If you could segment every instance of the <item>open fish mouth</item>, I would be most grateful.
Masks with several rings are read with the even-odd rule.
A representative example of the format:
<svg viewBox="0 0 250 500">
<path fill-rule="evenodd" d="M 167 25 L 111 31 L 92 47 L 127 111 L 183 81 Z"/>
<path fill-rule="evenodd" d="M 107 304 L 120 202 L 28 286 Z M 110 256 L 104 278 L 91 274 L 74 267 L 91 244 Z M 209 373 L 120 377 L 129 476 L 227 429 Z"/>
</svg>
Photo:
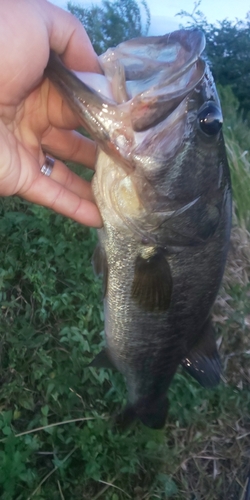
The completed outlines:
<svg viewBox="0 0 250 500">
<path fill-rule="evenodd" d="M 180 30 L 161 37 L 152 37 L 135 39 L 122 43 L 115 49 L 110 49 L 100 57 L 100 63 L 105 72 L 105 76 L 82 73 L 76 73 L 75 77 L 70 71 L 63 67 L 58 58 L 52 54 L 46 71 L 52 81 L 59 89 L 80 118 L 83 125 L 99 144 L 103 150 L 115 158 L 122 157 L 124 167 L 129 169 L 133 168 L 131 161 L 131 150 L 137 146 L 144 136 L 135 136 L 136 132 L 142 132 L 152 128 L 172 114 L 189 94 L 194 90 L 204 76 L 205 68 L 205 62 L 200 58 L 205 46 L 205 37 L 199 30 Z M 180 113 L 176 115 L 175 119 L 181 119 L 185 113 L 185 104 Z"/>
<path fill-rule="evenodd" d="M 188 31 L 180 30 L 161 37 L 142 38 L 126 42 L 119 45 L 119 51 L 108 50 L 100 59 L 101 64 L 105 69 L 105 74 L 110 82 L 114 99 L 120 104 L 131 100 L 130 109 L 133 130 L 142 131 L 154 126 L 168 116 L 198 84 L 204 75 L 205 63 L 200 57 L 205 47 L 205 37 L 200 31 Z M 120 80 L 120 84 L 116 83 Z"/>
<path fill-rule="evenodd" d="M 143 37 L 127 41 L 119 45 L 119 50 L 108 49 L 106 53 L 100 56 L 100 63 L 110 84 L 110 89 L 107 88 L 105 95 L 112 98 L 118 103 L 122 103 L 134 98 L 137 94 L 148 93 L 149 88 L 160 91 L 161 94 L 165 94 L 186 95 L 186 89 L 187 85 L 192 85 L 196 86 L 204 74 L 204 64 L 201 62 L 200 57 L 205 47 L 205 38 L 202 32 L 194 30 L 181 30 L 159 37 Z M 101 79 L 99 81 L 93 81 L 93 74 L 86 74 L 77 73 L 86 84 L 90 83 L 95 90 L 102 93 L 104 88 Z M 117 89 L 117 82 L 120 77 L 122 72 L 126 82 L 125 89 L 119 85 Z"/>
</svg>

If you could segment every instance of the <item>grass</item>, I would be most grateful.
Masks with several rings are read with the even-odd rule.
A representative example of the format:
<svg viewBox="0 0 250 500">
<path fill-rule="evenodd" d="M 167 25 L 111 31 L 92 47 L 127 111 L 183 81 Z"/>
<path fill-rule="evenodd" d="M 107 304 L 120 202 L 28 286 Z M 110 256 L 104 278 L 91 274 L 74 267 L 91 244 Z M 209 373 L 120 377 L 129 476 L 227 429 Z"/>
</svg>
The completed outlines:
<svg viewBox="0 0 250 500">
<path fill-rule="evenodd" d="M 243 151 L 233 137 L 227 141 L 226 146 L 227 154 L 231 169 L 231 177 L 233 189 L 233 193 L 235 217 L 235 225 L 242 228 L 250 229 L 250 199 L 249 195 L 250 187 L 250 155 L 249 150 Z M 233 135 L 231 129 L 229 131 L 229 135 Z"/>
<path fill-rule="evenodd" d="M 126 401 L 126 391 L 122 377 L 107 370 L 96 371 L 85 367 L 103 344 L 103 310 L 101 300 L 101 283 L 94 279 L 90 261 L 96 241 L 95 232 L 43 209 L 13 198 L 1 200 L 0 213 L 0 293 L 1 297 L 0 348 L 0 494 L 1 500 L 69 500 L 73 499 L 138 500 L 168 499 L 185 500 L 243 500 L 249 472 L 250 426 L 250 349 L 249 345 L 250 327 L 249 283 L 250 269 L 250 236 L 249 155 L 234 135 L 230 123 L 226 121 L 227 146 L 233 181 L 235 205 L 234 225 L 228 264 L 221 291 L 214 308 L 214 316 L 224 367 L 224 381 L 215 391 L 206 391 L 180 370 L 176 375 L 170 390 L 170 412 L 165 431 L 152 431 L 137 423 L 124 434 L 112 431 L 110 416 Z"/>
</svg>

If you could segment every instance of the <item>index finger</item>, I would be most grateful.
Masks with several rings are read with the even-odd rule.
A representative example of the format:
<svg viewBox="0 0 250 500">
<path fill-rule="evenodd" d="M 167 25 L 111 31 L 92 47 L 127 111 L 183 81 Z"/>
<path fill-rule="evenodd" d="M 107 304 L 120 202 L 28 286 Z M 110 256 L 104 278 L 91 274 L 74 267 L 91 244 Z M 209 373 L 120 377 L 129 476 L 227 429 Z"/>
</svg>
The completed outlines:
<svg viewBox="0 0 250 500">
<path fill-rule="evenodd" d="M 48 22 L 50 46 L 54 51 L 63 56 L 63 59 L 66 65 L 71 69 L 79 71 L 86 71 L 100 73 L 102 72 L 98 61 L 98 58 L 93 48 L 89 38 L 83 26 L 78 19 L 68 12 L 48 2 L 47 4 L 48 12 Z"/>
</svg>

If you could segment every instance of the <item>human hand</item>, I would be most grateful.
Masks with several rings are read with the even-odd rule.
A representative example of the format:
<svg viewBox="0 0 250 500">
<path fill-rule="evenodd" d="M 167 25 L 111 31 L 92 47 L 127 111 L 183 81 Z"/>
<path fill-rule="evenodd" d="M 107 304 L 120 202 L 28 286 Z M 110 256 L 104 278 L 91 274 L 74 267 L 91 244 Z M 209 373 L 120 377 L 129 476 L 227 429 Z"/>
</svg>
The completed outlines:
<svg viewBox="0 0 250 500">
<path fill-rule="evenodd" d="M 70 160 L 81 163 L 90 168 L 94 168 L 96 150 L 95 143 L 73 130 L 80 124 L 50 82 L 42 77 L 49 58 L 50 48 L 60 54 L 64 62 L 69 68 L 79 71 L 100 72 L 98 60 L 85 31 L 79 21 L 70 14 L 44 0 L 8 0 L 8 2 L 0 2 L 0 58 L 1 62 L 0 87 L 0 196 L 17 195 L 27 200 L 50 208 L 83 224 L 99 227 L 103 224 L 98 208 L 95 204 L 90 184 L 71 171 L 61 160 Z M 60 158 L 60 161 L 56 159 L 51 175 L 47 176 L 41 173 L 41 168 L 45 161 L 45 152 Z"/>
</svg>

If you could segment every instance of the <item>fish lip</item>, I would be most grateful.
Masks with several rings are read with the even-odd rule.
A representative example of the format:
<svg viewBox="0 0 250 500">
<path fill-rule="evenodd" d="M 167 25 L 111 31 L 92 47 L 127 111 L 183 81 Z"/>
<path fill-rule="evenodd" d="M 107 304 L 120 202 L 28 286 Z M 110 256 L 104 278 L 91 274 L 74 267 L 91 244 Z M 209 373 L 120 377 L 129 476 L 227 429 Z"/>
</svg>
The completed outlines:
<svg viewBox="0 0 250 500">
<path fill-rule="evenodd" d="M 152 74 L 152 81 L 145 79 L 145 89 L 139 92 L 137 86 L 141 85 L 139 76 L 137 76 L 139 82 L 135 86 L 134 93 L 131 97 L 130 104 L 130 111 L 133 130 L 139 132 L 149 129 L 161 122 L 173 112 L 187 96 L 191 94 L 198 86 L 205 74 L 206 65 L 201 55 L 205 47 L 205 38 L 202 32 L 195 30 L 186 31 L 180 30 L 168 35 L 166 35 L 160 38 L 160 45 L 163 46 L 163 51 L 168 49 L 174 53 L 171 61 L 166 58 L 166 62 L 158 61 L 150 66 L 147 57 L 144 64 L 148 65 Z M 151 40 L 157 44 L 158 37 L 153 37 Z M 131 82 L 127 80 L 128 91 Z"/>
<path fill-rule="evenodd" d="M 171 83 L 167 82 L 162 87 L 151 88 L 147 91 L 135 96 L 130 102 L 130 111 L 132 127 L 135 132 L 141 132 L 150 129 L 166 119 L 174 113 L 184 100 L 188 98 L 199 85 L 204 76 L 206 66 L 205 62 L 202 58 L 198 58 L 196 62 L 189 66 L 183 71 L 173 75 Z M 145 113 L 149 110 L 150 117 L 145 121 Z"/>
<path fill-rule="evenodd" d="M 202 60 L 201 55 L 205 48 L 205 37 L 202 31 L 196 30 L 178 30 L 168 35 L 168 39 L 172 41 L 173 40 L 177 43 L 179 43 L 181 47 L 184 47 L 189 55 L 187 58 L 185 63 L 177 60 L 177 70 L 173 71 L 172 79 L 171 77 L 167 80 L 168 86 L 172 81 L 175 81 L 181 76 L 185 73 L 196 63 Z"/>
<path fill-rule="evenodd" d="M 164 35 L 169 37 L 169 40 L 173 39 L 179 42 L 180 42 L 181 39 L 181 43 L 187 50 L 188 51 L 200 54 L 204 51 L 205 47 L 205 37 L 204 33 L 200 30 L 191 28 L 192 29 L 185 29 L 177 30 L 172 32 L 168 35 Z"/>
<path fill-rule="evenodd" d="M 205 35 L 199 30 L 195 29 L 182 29 L 160 36 L 142 37 L 124 42 L 117 47 L 119 51 L 119 59 L 124 65 L 126 80 L 142 80 L 146 77 L 147 83 L 151 75 L 157 73 L 162 73 L 165 82 L 166 80 L 166 71 L 170 77 L 172 73 L 177 74 L 184 71 L 196 61 L 202 53 L 205 47 Z M 115 49 L 108 49 L 108 51 L 99 57 L 100 64 L 110 75 L 118 59 Z M 140 48 L 139 52 L 133 47 L 147 47 L 146 56 Z"/>
<path fill-rule="evenodd" d="M 99 57 L 100 63 L 110 84 L 117 69 L 121 64 L 124 69 L 126 84 L 126 92 L 127 96 L 125 100 L 117 101 L 118 106 L 130 102 L 130 108 L 134 108 L 141 101 L 143 106 L 150 100 L 158 100 L 164 98 L 172 101 L 178 99 L 177 106 L 187 94 L 196 87 L 204 74 L 205 64 L 201 57 L 200 57 L 205 47 L 205 37 L 202 31 L 196 30 L 178 30 L 162 36 L 142 37 L 121 43 L 116 49 L 110 49 L 104 54 Z M 147 47 L 146 53 L 144 53 L 143 47 Z M 140 127 L 135 126 L 135 130 L 140 130 Z"/>
</svg>

